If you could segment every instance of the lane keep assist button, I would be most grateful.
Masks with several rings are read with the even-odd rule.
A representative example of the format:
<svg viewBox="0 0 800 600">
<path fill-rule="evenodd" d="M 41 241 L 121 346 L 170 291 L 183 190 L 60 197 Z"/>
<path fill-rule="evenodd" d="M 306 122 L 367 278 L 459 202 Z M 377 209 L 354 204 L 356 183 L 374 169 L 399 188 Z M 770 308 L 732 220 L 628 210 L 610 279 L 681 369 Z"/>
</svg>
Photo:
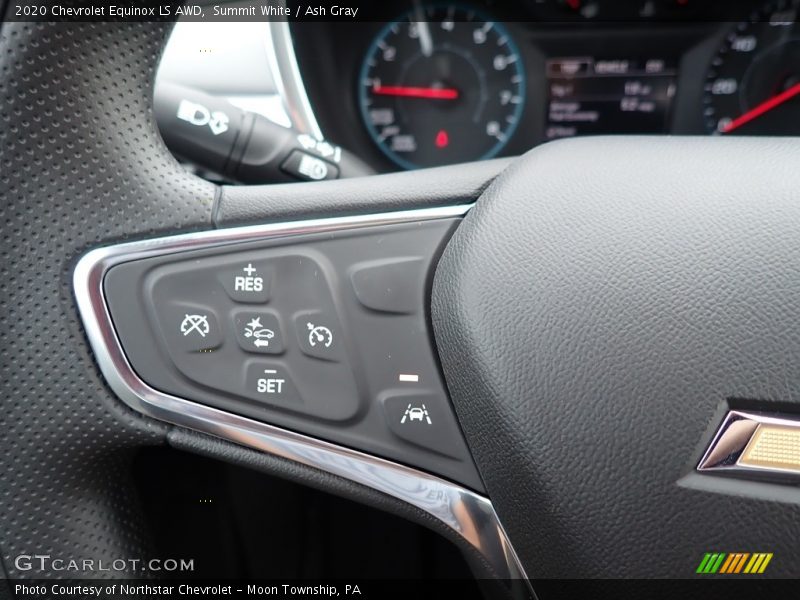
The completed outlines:
<svg viewBox="0 0 800 600">
<path fill-rule="evenodd" d="M 383 407 L 388 427 L 396 436 L 408 442 L 446 456 L 459 458 L 459 450 L 463 447 L 461 435 L 455 423 L 455 418 L 446 399 L 432 393 L 395 390 L 388 390 L 379 395 L 379 401 Z"/>
</svg>

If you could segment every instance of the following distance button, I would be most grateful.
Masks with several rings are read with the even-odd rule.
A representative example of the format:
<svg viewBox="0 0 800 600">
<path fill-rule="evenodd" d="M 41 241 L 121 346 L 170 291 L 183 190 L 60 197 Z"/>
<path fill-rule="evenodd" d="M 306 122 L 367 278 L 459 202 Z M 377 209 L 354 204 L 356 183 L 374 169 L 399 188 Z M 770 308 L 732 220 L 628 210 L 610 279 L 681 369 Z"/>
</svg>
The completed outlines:
<svg viewBox="0 0 800 600">
<path fill-rule="evenodd" d="M 277 316 L 271 312 L 265 311 L 236 311 L 233 318 L 236 337 L 241 348 L 248 352 L 267 354 L 280 354 L 284 351 L 280 324 Z"/>
</svg>

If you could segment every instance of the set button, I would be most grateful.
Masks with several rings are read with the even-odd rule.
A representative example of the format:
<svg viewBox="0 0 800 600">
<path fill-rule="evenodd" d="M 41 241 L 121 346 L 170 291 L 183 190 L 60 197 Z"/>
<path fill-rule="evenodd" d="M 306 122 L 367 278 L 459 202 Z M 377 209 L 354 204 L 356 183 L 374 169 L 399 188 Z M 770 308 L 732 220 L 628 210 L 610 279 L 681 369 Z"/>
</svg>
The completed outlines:
<svg viewBox="0 0 800 600">
<path fill-rule="evenodd" d="M 258 361 L 249 364 L 246 369 L 245 384 L 245 395 L 253 399 L 270 404 L 281 406 L 291 406 L 300 402 L 300 396 L 286 367 L 279 363 Z"/>
</svg>

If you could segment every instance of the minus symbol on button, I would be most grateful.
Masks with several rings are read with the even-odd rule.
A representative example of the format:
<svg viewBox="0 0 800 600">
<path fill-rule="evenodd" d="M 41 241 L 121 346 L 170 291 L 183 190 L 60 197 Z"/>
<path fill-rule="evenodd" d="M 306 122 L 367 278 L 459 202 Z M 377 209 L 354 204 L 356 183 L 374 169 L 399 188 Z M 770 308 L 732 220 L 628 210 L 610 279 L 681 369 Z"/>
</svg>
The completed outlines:
<svg viewBox="0 0 800 600">
<path fill-rule="evenodd" d="M 417 374 L 399 374 L 398 379 L 401 382 L 418 382 L 419 380 L 419 375 Z"/>
</svg>

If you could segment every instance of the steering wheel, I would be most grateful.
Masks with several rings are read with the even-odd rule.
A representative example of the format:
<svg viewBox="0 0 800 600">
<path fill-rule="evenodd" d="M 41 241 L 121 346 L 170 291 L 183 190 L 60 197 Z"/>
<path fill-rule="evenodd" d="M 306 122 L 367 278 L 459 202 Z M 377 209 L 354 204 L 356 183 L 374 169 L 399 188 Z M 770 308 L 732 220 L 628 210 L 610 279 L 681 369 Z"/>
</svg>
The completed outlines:
<svg viewBox="0 0 800 600">
<path fill-rule="evenodd" d="M 3 435 L 0 442 L 0 544 L 7 576 L 51 576 L 46 570 L 21 571 L 14 559 L 21 554 L 140 557 L 149 547 L 139 507 L 129 497 L 131 456 L 142 446 L 166 444 L 261 470 L 367 503 L 427 525 L 458 544 L 481 577 L 536 582 L 545 578 L 703 576 L 698 565 L 707 553 L 771 553 L 768 576 L 797 576 L 798 494 L 792 469 L 748 468 L 740 449 L 729 448 L 707 468 L 697 469 L 732 414 L 791 429 L 800 387 L 800 331 L 797 326 L 800 253 L 800 144 L 794 139 L 592 138 L 550 143 L 519 158 L 339 181 L 269 186 L 218 187 L 186 172 L 167 151 L 155 127 L 151 102 L 154 72 L 171 24 L 4 23 L 0 37 L 0 171 L 3 220 Z M 455 440 L 463 439 L 468 457 L 433 451 L 429 464 L 421 441 L 399 459 L 387 442 L 382 452 L 325 422 L 368 420 L 371 408 L 357 403 L 347 415 L 260 414 L 200 384 L 145 357 L 137 346 L 155 343 L 128 331 L 150 318 L 137 286 L 190 252 L 206 261 L 245 248 L 265 249 L 267 259 L 303 255 L 336 274 L 342 250 L 319 240 L 367 240 L 374 229 L 433 233 L 427 244 L 397 247 L 429 268 L 415 306 L 398 310 L 358 308 L 377 322 L 388 314 L 417 314 L 426 369 L 444 382 L 454 414 Z M 330 299 L 342 329 L 355 319 L 335 284 Z M 346 333 L 342 356 L 358 356 L 367 327 Z M 406 425 L 425 428 L 427 414 L 409 402 Z M 353 366 L 355 386 L 360 394 L 370 375 Z M 196 337 L 199 320 L 190 318 L 185 327 Z M 506 588 L 528 594 L 528 584 Z"/>
</svg>

